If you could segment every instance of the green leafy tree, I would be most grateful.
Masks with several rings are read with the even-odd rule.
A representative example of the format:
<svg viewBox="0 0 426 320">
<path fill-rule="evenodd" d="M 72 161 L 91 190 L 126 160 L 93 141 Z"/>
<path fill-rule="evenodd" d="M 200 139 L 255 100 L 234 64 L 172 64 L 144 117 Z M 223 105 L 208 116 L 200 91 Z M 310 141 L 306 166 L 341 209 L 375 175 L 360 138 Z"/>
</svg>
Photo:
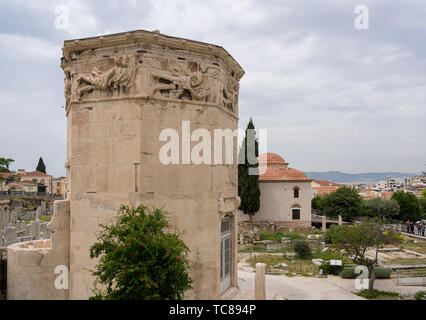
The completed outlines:
<svg viewBox="0 0 426 320">
<path fill-rule="evenodd" d="M 356 189 L 347 187 L 340 187 L 335 191 L 325 197 L 322 203 L 322 212 L 327 216 L 333 218 L 337 218 L 340 214 L 344 221 L 353 221 L 354 218 L 361 215 L 362 209 L 362 203 L 361 198 L 358 193 Z"/>
<path fill-rule="evenodd" d="M 6 158 L 0 158 L 0 172 L 10 172 L 9 167 L 11 163 L 15 161 L 14 159 Z"/>
<path fill-rule="evenodd" d="M 19 182 L 21 178 L 21 176 L 17 175 L 11 175 L 6 178 L 3 178 L 0 174 L 0 182 L 3 182 L 4 181 L 6 185 L 14 182 Z"/>
<path fill-rule="evenodd" d="M 46 167 L 42 158 L 43 157 L 40 157 L 36 170 L 36 171 L 46 173 Z"/>
<path fill-rule="evenodd" d="M 376 278 L 374 267 L 377 263 L 379 249 L 387 244 L 396 244 L 400 242 L 400 237 L 392 230 L 386 230 L 385 227 L 386 220 L 376 217 L 374 218 L 366 218 L 362 220 L 361 224 L 351 226 L 347 225 L 336 226 L 326 232 L 326 237 L 337 249 L 344 250 L 345 254 L 353 260 L 356 264 L 365 266 L 368 268 L 369 282 L 369 290 L 374 290 L 374 282 Z M 374 257 L 367 255 L 367 248 L 374 248 Z"/>
<path fill-rule="evenodd" d="M 149 209 L 144 206 L 133 208 L 123 206 L 118 210 L 119 214 L 112 225 L 100 225 L 102 229 L 97 235 L 98 241 L 90 247 L 90 258 L 99 258 L 97 265 L 91 272 L 95 279 L 94 295 L 91 299 L 98 300 L 102 299 L 107 300 L 170 300 L 182 299 L 185 291 L 191 288 L 192 281 L 188 273 L 189 265 L 187 258 L 189 250 L 178 233 L 166 232 L 169 227 L 166 217 L 168 213 L 158 209 Z M 98 288 L 99 283 L 103 289 Z"/>
<path fill-rule="evenodd" d="M 399 204 L 395 200 L 389 199 L 391 200 L 387 200 L 380 198 L 375 198 L 368 200 L 365 205 L 367 212 L 370 216 L 382 218 L 386 218 L 390 219 L 397 216 L 398 215 L 400 210 L 399 208 Z"/>
<path fill-rule="evenodd" d="M 406 220 L 415 221 L 422 218 L 422 210 L 420 202 L 418 198 L 412 193 L 401 191 L 397 191 L 392 195 L 391 199 L 396 201 L 399 205 L 400 209 L 400 213 L 397 218 L 402 221 L 408 221 Z"/>
<path fill-rule="evenodd" d="M 422 212 L 423 212 L 422 216 L 425 217 L 426 217 L 426 189 L 424 189 L 422 193 L 422 197 L 420 199 L 420 203 L 423 210 Z"/>
<path fill-rule="evenodd" d="M 312 200 L 312 208 L 320 212 L 322 211 L 322 209 L 324 197 L 320 196 L 315 196 Z"/>
<path fill-rule="evenodd" d="M 0 183 L 6 182 L 5 183 L 6 185 L 11 183 L 14 182 L 19 182 L 21 178 L 19 175 L 8 175 L 6 179 L 1 173 L 10 173 L 9 167 L 12 162 L 14 162 L 14 160 L 9 158 L 0 158 Z"/>
<path fill-rule="evenodd" d="M 254 139 L 255 146 L 254 155 L 249 153 L 251 146 L 249 146 L 250 142 L 248 138 L 249 129 L 255 135 L 255 128 L 251 118 L 246 130 L 242 146 L 239 152 L 238 177 L 238 194 L 241 200 L 241 203 L 239 209 L 249 216 L 250 221 L 252 221 L 252 217 L 260 208 L 260 199 L 259 174 L 249 174 L 250 167 L 255 172 L 259 173 L 257 159 L 255 164 L 249 164 L 249 156 L 257 158 L 259 156 L 258 151 L 258 138 Z"/>
</svg>

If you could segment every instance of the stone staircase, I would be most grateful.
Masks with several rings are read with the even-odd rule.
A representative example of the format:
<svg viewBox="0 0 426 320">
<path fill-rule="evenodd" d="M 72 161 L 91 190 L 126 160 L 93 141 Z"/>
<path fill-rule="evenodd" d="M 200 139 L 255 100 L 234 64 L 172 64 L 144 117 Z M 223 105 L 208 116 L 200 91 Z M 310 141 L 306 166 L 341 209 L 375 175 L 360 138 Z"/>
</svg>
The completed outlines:
<svg viewBox="0 0 426 320">
<path fill-rule="evenodd" d="M 245 290 L 235 287 L 231 287 L 221 296 L 221 300 L 255 300 L 254 297 L 254 291 Z M 266 300 L 283 300 L 285 299 L 279 296 L 278 296 L 276 292 L 267 292 L 266 295 Z"/>
</svg>

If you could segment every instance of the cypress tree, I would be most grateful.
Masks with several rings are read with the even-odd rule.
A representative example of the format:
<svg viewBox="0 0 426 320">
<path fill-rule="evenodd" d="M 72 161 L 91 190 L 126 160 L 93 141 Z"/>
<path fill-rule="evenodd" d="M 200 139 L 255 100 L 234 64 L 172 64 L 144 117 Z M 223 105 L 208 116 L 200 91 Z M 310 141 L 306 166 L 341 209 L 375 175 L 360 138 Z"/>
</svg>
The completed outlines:
<svg viewBox="0 0 426 320">
<path fill-rule="evenodd" d="M 258 173 L 258 162 L 251 164 L 248 161 L 248 138 L 248 129 L 255 130 L 255 127 L 251 118 L 246 130 L 244 140 L 239 152 L 238 177 L 238 194 L 241 200 L 241 203 L 239 209 L 249 216 L 250 221 L 252 221 L 252 217 L 260 208 L 260 199 L 259 174 L 249 175 L 249 168 L 253 168 Z M 258 140 L 256 137 L 255 142 L 255 154 L 256 158 L 259 156 L 258 151 Z"/>
<path fill-rule="evenodd" d="M 46 173 L 46 167 L 43 161 L 42 157 L 40 157 L 36 170 L 37 171 L 41 172 Z"/>
</svg>

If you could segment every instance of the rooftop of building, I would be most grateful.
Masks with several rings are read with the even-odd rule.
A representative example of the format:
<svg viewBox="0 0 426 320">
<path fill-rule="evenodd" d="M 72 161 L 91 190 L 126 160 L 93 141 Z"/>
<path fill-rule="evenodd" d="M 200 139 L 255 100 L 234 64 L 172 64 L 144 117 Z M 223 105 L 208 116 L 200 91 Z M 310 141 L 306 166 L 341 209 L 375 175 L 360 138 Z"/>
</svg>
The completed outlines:
<svg viewBox="0 0 426 320">
<path fill-rule="evenodd" d="M 288 163 L 280 155 L 273 153 L 266 153 L 259 156 L 258 159 L 259 165 L 266 164 L 266 171 L 258 177 L 260 182 L 285 181 L 312 181 L 312 179 L 307 178 L 304 173 L 296 169 L 287 167 Z M 282 167 L 279 167 L 275 165 L 282 165 Z M 268 164 L 273 165 L 275 166 L 267 166 Z"/>
</svg>

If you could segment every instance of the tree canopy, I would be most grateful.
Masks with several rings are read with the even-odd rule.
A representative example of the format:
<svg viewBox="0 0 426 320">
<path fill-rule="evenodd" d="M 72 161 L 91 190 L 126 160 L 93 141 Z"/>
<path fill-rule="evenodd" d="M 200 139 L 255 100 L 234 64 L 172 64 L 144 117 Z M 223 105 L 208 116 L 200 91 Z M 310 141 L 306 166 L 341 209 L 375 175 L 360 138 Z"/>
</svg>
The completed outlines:
<svg viewBox="0 0 426 320">
<path fill-rule="evenodd" d="M 260 199 L 259 174 L 249 174 L 249 169 L 251 168 L 258 173 L 258 164 L 257 159 L 255 164 L 250 164 L 249 160 L 250 142 L 248 138 L 249 130 L 254 130 L 249 134 L 255 134 L 255 128 L 251 118 L 245 132 L 244 140 L 239 152 L 238 177 L 238 194 L 241 200 L 240 208 L 244 213 L 249 215 L 251 221 L 254 214 L 260 210 Z M 258 152 L 258 140 L 254 138 L 255 148 L 254 152 L 256 159 L 259 155 Z"/>
<path fill-rule="evenodd" d="M 322 211 L 323 201 L 324 201 L 324 197 L 320 196 L 315 196 L 312 200 L 311 207 L 312 205 L 312 208 L 320 212 Z"/>
<path fill-rule="evenodd" d="M 327 196 L 326 196 L 322 202 L 322 212 L 327 216 L 333 218 L 337 218 L 340 214 L 345 221 L 353 221 L 354 218 L 361 215 L 362 209 L 362 201 L 356 189 L 347 187 L 341 187 Z"/>
<path fill-rule="evenodd" d="M 344 251 L 356 264 L 366 266 L 369 272 L 369 289 L 373 291 L 374 287 L 375 276 L 374 267 L 377 263 L 379 249 L 386 244 L 395 244 L 401 242 L 398 234 L 391 230 L 385 230 L 385 224 L 386 220 L 376 217 L 374 218 L 366 218 L 362 220 L 361 224 L 356 224 L 352 226 L 347 225 L 335 226 L 327 231 L 326 238 L 338 249 L 343 249 Z M 375 248 L 374 256 L 368 255 L 366 250 L 370 247 Z"/>
<path fill-rule="evenodd" d="M 0 172 L 10 172 L 9 167 L 11 163 L 15 161 L 14 159 L 6 158 L 0 158 Z"/>
<path fill-rule="evenodd" d="M 387 200 L 380 198 L 375 198 L 368 200 L 365 205 L 365 207 L 367 210 L 367 214 L 374 217 L 385 218 L 386 218 L 390 219 L 399 215 L 400 210 L 398 202 L 394 200 L 390 199 L 391 200 Z"/>
<path fill-rule="evenodd" d="M 422 193 L 422 197 L 420 199 L 420 203 L 423 210 L 423 217 L 426 217 L 426 189 L 424 189 Z"/>
<path fill-rule="evenodd" d="M 421 219 L 423 215 L 422 210 L 419 199 L 412 193 L 401 191 L 397 191 L 392 195 L 391 199 L 395 200 L 399 205 L 400 209 L 400 213 L 398 219 L 402 221 L 408 221 L 406 220 L 415 221 Z"/>
<path fill-rule="evenodd" d="M 46 167 L 42 158 L 41 156 L 39 159 L 39 160 L 38 164 L 36 168 L 36 172 L 37 171 L 41 172 L 46 173 Z"/>
</svg>

